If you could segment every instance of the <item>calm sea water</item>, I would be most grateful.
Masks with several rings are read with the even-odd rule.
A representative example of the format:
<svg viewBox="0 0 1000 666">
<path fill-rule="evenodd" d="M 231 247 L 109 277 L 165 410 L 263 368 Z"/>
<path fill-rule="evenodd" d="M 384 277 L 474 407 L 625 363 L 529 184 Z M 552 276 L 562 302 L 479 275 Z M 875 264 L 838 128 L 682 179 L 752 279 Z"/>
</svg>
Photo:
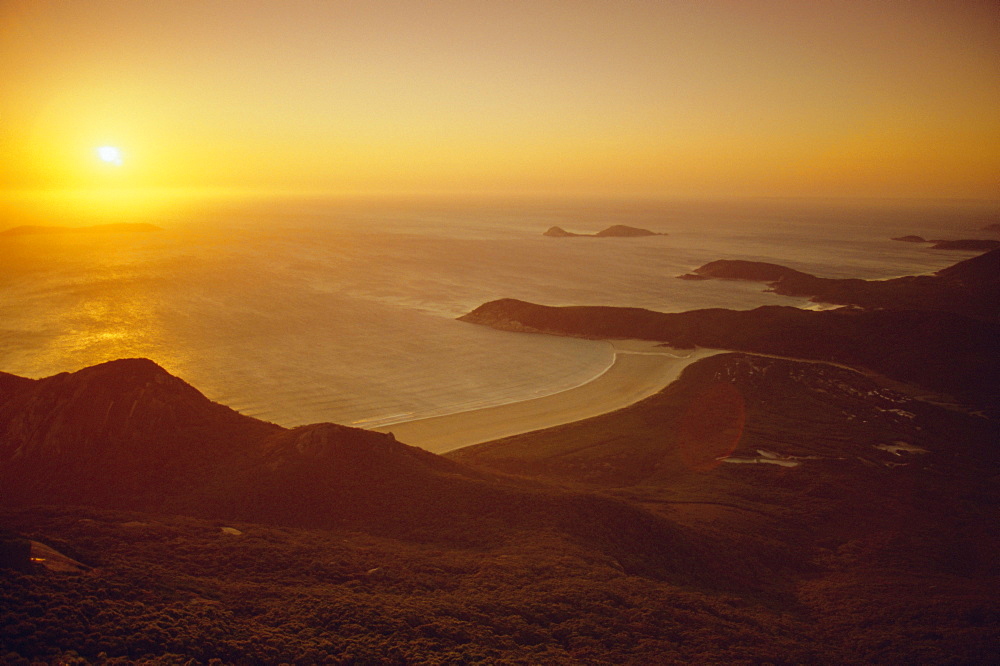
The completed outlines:
<svg viewBox="0 0 1000 666">
<path fill-rule="evenodd" d="M 740 258 L 776 262 L 825 276 L 879 278 L 935 271 L 975 253 L 932 251 L 925 246 L 891 241 L 892 235 L 915 234 L 933 238 L 989 237 L 976 229 L 997 220 L 997 205 L 767 201 L 714 203 L 605 202 L 427 203 L 287 199 L 215 202 L 181 214 L 133 219 L 157 223 L 163 230 L 152 233 L 41 235 L 0 238 L 0 370 L 38 378 L 121 357 L 148 356 L 210 397 L 248 414 L 289 426 L 320 421 L 366 424 L 440 414 L 547 394 L 583 383 L 605 369 L 613 357 L 608 345 L 598 342 L 499 332 L 454 320 L 487 300 L 508 296 L 551 305 L 577 304 L 636 306 L 669 312 L 708 307 L 747 309 L 766 304 L 808 306 L 804 301 L 763 292 L 759 284 L 679 281 L 675 277 L 715 258 Z M 551 225 L 592 233 L 613 224 L 626 224 L 669 233 L 652 238 L 549 238 L 541 235 Z"/>
</svg>

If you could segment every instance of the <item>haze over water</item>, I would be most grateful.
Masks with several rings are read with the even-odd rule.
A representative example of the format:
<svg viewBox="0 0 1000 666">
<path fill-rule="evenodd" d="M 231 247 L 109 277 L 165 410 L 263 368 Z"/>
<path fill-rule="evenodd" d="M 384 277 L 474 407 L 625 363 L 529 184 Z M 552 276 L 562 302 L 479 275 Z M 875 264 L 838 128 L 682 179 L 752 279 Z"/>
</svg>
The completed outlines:
<svg viewBox="0 0 1000 666">
<path fill-rule="evenodd" d="M 163 231 L 144 233 L 33 235 L 0 237 L 0 371 L 38 378 L 122 357 L 148 356 L 216 400 L 251 415 L 289 426 L 321 421 L 369 425 L 452 412 L 550 394 L 586 382 L 606 369 L 614 357 L 607 343 L 503 332 L 455 321 L 456 317 L 491 299 L 510 297 L 552 305 L 621 305 L 671 312 L 708 307 L 747 309 L 761 305 L 810 305 L 806 301 L 763 292 L 761 284 L 678 281 L 675 277 L 714 259 L 735 258 L 777 262 L 824 276 L 879 278 L 936 271 L 975 253 L 933 251 L 922 245 L 890 241 L 890 236 L 917 234 L 933 238 L 971 238 L 996 212 L 996 205 L 900 202 L 896 204 L 789 200 L 732 201 L 727 203 L 514 201 L 485 202 L 297 199 L 211 202 L 186 213 L 153 220 Z M 541 234 L 552 225 L 590 234 L 613 224 L 626 224 L 670 234 L 645 238 L 547 238 Z"/>
</svg>

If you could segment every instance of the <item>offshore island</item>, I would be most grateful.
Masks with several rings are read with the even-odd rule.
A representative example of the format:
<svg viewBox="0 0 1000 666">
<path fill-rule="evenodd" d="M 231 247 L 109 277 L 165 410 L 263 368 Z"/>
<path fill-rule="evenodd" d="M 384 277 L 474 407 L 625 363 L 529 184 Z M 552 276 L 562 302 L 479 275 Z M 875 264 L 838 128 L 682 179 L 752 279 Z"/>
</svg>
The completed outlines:
<svg viewBox="0 0 1000 666">
<path fill-rule="evenodd" d="M 589 237 L 608 238 L 612 237 L 629 238 L 655 236 L 664 236 L 668 234 L 655 232 L 646 229 L 623 225 L 614 225 L 601 231 L 591 234 L 569 232 L 558 226 L 551 227 L 543 233 L 544 236 L 553 237 Z"/>
<path fill-rule="evenodd" d="M 844 307 L 822 311 L 773 306 L 747 311 L 712 309 L 669 314 L 634 308 L 544 306 L 506 298 L 488 303 L 461 317 L 467 322 L 525 334 L 566 335 L 613 341 L 622 362 L 674 359 L 650 373 L 665 389 L 638 394 L 604 413 L 576 414 L 573 406 L 549 424 L 513 412 L 445 417 L 426 426 L 425 439 L 473 429 L 477 418 L 508 428 L 491 441 L 490 428 L 443 456 L 408 444 L 405 423 L 377 432 L 324 423 L 289 429 L 247 417 L 213 401 L 147 359 L 123 359 L 38 380 L 0 373 L 0 564 L 3 647 L 9 659 L 160 660 L 306 663 L 333 654 L 346 663 L 425 662 L 593 663 L 612 653 L 624 662 L 988 663 L 995 654 L 1000 616 L 996 575 L 1000 392 L 1000 249 L 929 275 L 879 281 L 824 279 L 771 263 L 712 261 L 684 277 L 760 281 L 770 289 Z M 558 394 L 540 413 L 560 414 Z"/>
</svg>

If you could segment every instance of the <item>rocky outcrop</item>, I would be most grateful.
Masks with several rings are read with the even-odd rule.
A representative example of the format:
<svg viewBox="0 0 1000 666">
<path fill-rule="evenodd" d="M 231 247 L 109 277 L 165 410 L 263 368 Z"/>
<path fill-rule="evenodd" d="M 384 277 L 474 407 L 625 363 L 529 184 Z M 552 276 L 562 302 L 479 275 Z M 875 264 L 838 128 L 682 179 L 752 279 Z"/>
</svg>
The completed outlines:
<svg viewBox="0 0 1000 666">
<path fill-rule="evenodd" d="M 575 237 L 584 235 L 585 234 L 580 234 L 568 232 L 560 227 L 558 226 L 553 226 L 543 233 L 544 236 L 555 237 Z"/>
<path fill-rule="evenodd" d="M 659 233 L 644 229 L 623 225 L 614 225 L 594 234 L 584 234 L 569 232 L 558 226 L 551 227 L 543 233 L 544 236 L 555 237 L 640 237 L 668 235 L 664 233 Z"/>
<path fill-rule="evenodd" d="M 623 225 L 614 225 L 597 233 L 595 236 L 600 237 L 640 237 L 662 235 L 666 234 L 654 232 L 649 230 Z"/>
</svg>

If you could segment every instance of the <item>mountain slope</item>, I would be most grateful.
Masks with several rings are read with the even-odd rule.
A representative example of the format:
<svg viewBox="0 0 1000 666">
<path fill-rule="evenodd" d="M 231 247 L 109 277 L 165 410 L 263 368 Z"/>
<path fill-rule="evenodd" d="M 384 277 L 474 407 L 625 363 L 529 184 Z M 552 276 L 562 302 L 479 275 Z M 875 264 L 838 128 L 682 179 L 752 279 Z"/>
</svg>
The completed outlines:
<svg viewBox="0 0 1000 666">
<path fill-rule="evenodd" d="M 571 492 L 542 483 L 519 480 L 464 465 L 396 441 L 392 435 L 326 423 L 286 429 L 241 415 L 204 397 L 195 389 L 146 359 L 127 359 L 35 381 L 5 375 L 0 380 L 7 389 L 0 413 L 0 507 L 75 505 L 325 529 L 345 528 L 396 538 L 479 547 L 503 542 L 511 533 L 527 531 L 576 540 L 619 561 L 629 572 L 701 585 L 757 586 L 761 580 L 739 580 L 719 573 L 721 559 L 701 556 L 709 547 L 702 536 L 632 504 L 609 498 Z"/>
<path fill-rule="evenodd" d="M 124 359 L 27 383 L 19 382 L 4 392 L 7 396 L 0 407 L 0 481 L 5 487 L 4 500 L 6 504 L 84 502 L 119 508 L 162 509 L 185 488 L 217 466 L 246 456 L 247 446 L 275 432 L 278 427 L 241 416 L 229 408 L 213 403 L 192 387 L 145 359 Z"/>
</svg>

